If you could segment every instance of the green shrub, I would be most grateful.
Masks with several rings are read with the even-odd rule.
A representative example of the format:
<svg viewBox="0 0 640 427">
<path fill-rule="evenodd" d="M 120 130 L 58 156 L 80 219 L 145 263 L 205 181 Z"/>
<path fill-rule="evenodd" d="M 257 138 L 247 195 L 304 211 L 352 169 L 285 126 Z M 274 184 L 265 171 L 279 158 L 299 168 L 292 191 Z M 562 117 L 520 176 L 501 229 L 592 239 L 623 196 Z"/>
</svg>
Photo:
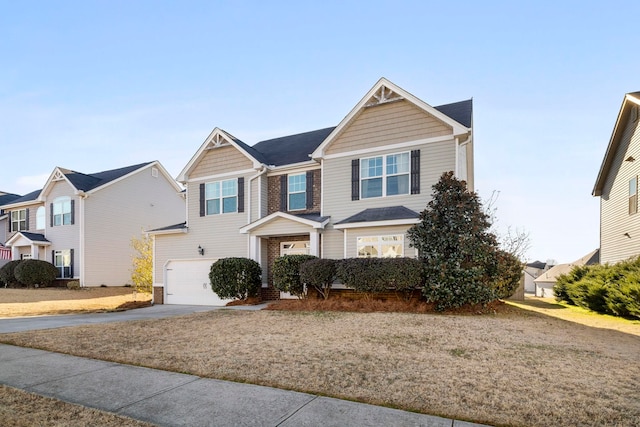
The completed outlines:
<svg viewBox="0 0 640 427">
<path fill-rule="evenodd" d="M 314 288 L 324 299 L 328 299 L 332 283 L 335 281 L 336 277 L 337 261 L 332 259 L 310 259 L 300 265 L 300 281 L 305 284 Z"/>
<path fill-rule="evenodd" d="M 300 267 L 304 262 L 315 259 L 317 258 L 312 255 L 306 255 L 301 254 L 297 255 L 287 255 L 281 256 L 275 259 L 273 267 L 273 282 L 275 288 L 283 292 L 287 292 L 300 298 L 304 296 L 305 291 L 304 286 L 300 279 Z"/>
<path fill-rule="evenodd" d="M 227 299 L 238 299 L 245 300 L 249 297 L 253 297 L 257 296 L 262 283 L 261 276 L 262 272 L 260 266 L 257 262 L 247 258 L 222 258 L 211 265 L 209 277 L 212 289 L 220 298 Z"/>
<path fill-rule="evenodd" d="M 54 265 L 49 262 L 35 259 L 27 259 L 16 266 L 14 271 L 15 277 L 22 284 L 29 286 L 48 286 L 54 281 L 59 271 Z"/>
<path fill-rule="evenodd" d="M 337 278 L 346 286 L 353 289 L 357 292 L 368 294 L 383 292 L 387 289 L 387 276 L 384 271 L 383 263 L 381 258 L 349 258 L 339 261 L 337 268 Z"/>
<path fill-rule="evenodd" d="M 358 292 L 362 292 L 369 295 L 394 290 L 399 293 L 409 293 L 423 285 L 423 264 L 418 260 L 407 258 L 349 258 L 340 261 L 337 266 L 337 276 L 344 285 L 353 289 Z"/>
<path fill-rule="evenodd" d="M 423 288 L 424 282 L 424 276 L 423 265 L 421 261 L 413 258 L 383 258 L 383 267 L 386 275 L 387 287 L 394 289 L 396 293 L 410 299 L 415 289 Z"/>
<path fill-rule="evenodd" d="M 516 256 L 508 252 L 501 250 L 497 252 L 498 270 L 498 275 L 492 286 L 498 298 L 503 299 L 510 297 L 514 294 L 520 284 L 524 265 Z"/>
<path fill-rule="evenodd" d="M 9 262 L 0 268 L 0 280 L 7 285 L 11 286 L 15 286 L 20 284 L 18 280 L 15 275 L 15 269 L 23 260 L 14 260 Z"/>
</svg>

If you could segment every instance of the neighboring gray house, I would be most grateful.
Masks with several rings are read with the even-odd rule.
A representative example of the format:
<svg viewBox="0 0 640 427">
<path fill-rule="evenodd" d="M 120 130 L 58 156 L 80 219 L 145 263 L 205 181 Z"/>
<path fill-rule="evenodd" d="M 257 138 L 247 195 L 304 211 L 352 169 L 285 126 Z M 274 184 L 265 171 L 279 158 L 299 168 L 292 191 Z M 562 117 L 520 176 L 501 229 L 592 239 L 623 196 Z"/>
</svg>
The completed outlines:
<svg viewBox="0 0 640 427">
<path fill-rule="evenodd" d="M 638 210 L 638 193 L 640 169 L 640 92 L 633 92 L 625 95 L 594 187 L 592 192 L 593 196 L 600 197 L 600 246 L 602 263 L 614 263 L 640 254 L 640 214 Z"/>
<path fill-rule="evenodd" d="M 384 78 L 374 85 L 337 126 L 259 142 L 252 147 L 220 128 L 214 128 L 176 179 L 186 187 L 187 213 L 179 223 L 151 231 L 155 238 L 154 277 L 155 302 L 183 304 L 223 304 L 209 288 L 208 272 L 211 264 L 222 257 L 249 257 L 260 263 L 263 269 L 263 298 L 276 298 L 280 296 L 271 283 L 271 265 L 279 255 L 306 253 L 326 258 L 416 256 L 406 236 L 407 229 L 419 221 L 419 215 L 431 197 L 432 187 L 444 172 L 452 171 L 474 189 L 472 100 L 433 107 Z"/>
<path fill-rule="evenodd" d="M 59 268 L 59 279 L 79 279 L 81 286 L 120 286 L 130 283 L 133 251 L 131 241 L 133 237 L 142 237 L 145 229 L 177 221 L 184 217 L 184 199 L 181 188 L 158 161 L 140 164 L 96 173 L 86 174 L 58 167 L 52 173 L 42 189 L 12 200 L 0 206 L 6 216 L 3 231 L 7 233 L 5 246 L 10 247 L 13 260 L 31 258 L 49 261 Z"/>
</svg>

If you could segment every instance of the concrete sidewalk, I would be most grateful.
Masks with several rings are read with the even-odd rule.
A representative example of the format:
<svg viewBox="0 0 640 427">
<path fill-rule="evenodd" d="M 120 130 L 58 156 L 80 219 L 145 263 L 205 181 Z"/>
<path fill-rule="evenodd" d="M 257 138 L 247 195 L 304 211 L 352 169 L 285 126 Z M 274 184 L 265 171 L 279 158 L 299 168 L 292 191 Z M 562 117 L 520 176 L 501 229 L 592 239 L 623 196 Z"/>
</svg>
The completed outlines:
<svg viewBox="0 0 640 427">
<path fill-rule="evenodd" d="M 267 387 L 202 378 L 196 376 L 101 361 L 39 350 L 0 344 L 0 383 L 5 385 L 61 400 L 118 414 L 162 426 L 392 426 L 467 427 L 479 425 L 459 421 L 376 406 Z"/>
</svg>

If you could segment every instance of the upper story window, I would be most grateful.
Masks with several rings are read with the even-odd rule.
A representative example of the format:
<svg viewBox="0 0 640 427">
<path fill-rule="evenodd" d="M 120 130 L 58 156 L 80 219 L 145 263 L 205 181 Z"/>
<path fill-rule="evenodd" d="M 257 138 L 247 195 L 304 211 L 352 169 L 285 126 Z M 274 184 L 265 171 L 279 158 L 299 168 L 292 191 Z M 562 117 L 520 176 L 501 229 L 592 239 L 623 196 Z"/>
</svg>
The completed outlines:
<svg viewBox="0 0 640 427">
<path fill-rule="evenodd" d="M 360 192 L 361 198 L 369 198 L 405 194 L 409 194 L 410 190 L 410 152 L 360 159 Z"/>
<path fill-rule="evenodd" d="M 238 182 L 235 178 L 230 180 L 220 181 L 208 183 L 205 184 L 205 197 L 206 215 L 212 215 L 226 213 L 237 212 L 238 208 Z"/>
<path fill-rule="evenodd" d="M 63 197 L 59 197 L 55 199 L 52 205 L 52 225 L 54 226 L 69 225 L 73 224 L 72 217 L 72 202 L 70 197 L 65 196 Z"/>
<path fill-rule="evenodd" d="M 41 230 L 45 229 L 45 207 L 43 206 L 39 206 L 36 212 L 36 228 L 37 230 Z"/>
<path fill-rule="evenodd" d="M 629 204 L 629 214 L 634 214 L 638 212 L 638 180 L 636 176 L 629 180 L 629 200 L 628 198 Z"/>
<path fill-rule="evenodd" d="M 307 205 L 306 196 L 306 173 L 301 173 L 303 174 L 288 175 L 288 210 L 301 210 L 306 209 Z"/>
<path fill-rule="evenodd" d="M 13 232 L 28 230 L 28 209 L 22 209 L 20 210 L 11 211 L 10 216 L 10 231 Z"/>
<path fill-rule="evenodd" d="M 357 256 L 360 258 L 371 258 L 404 257 L 404 236 L 400 234 L 400 235 L 379 236 L 357 237 Z"/>
</svg>

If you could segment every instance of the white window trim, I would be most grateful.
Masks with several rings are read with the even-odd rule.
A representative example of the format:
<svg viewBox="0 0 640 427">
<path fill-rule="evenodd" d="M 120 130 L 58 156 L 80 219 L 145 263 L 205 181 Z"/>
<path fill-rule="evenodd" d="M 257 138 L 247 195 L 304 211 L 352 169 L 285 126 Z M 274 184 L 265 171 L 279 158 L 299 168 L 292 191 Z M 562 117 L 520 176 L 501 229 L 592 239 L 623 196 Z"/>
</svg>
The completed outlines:
<svg viewBox="0 0 640 427">
<path fill-rule="evenodd" d="M 223 180 L 205 183 L 205 215 L 208 216 L 219 215 L 233 213 L 238 213 L 238 184 L 237 179 L 229 179 L 227 180 Z M 211 184 L 219 184 L 219 197 L 213 198 L 206 198 L 206 187 Z M 235 186 L 235 191 L 234 195 L 223 196 L 223 185 L 227 182 L 233 182 Z M 224 210 L 224 199 L 234 198 L 236 199 L 235 210 L 226 212 Z M 219 213 L 209 213 L 208 202 L 213 200 L 219 200 L 219 205 L 220 209 Z"/>
<path fill-rule="evenodd" d="M 46 208 L 43 206 L 41 206 L 36 209 L 36 229 L 39 230 L 44 230 L 46 227 Z"/>
<path fill-rule="evenodd" d="M 71 203 L 71 198 L 67 196 L 62 196 L 57 198 L 53 202 L 53 225 L 58 226 L 71 225 L 72 212 Z M 69 222 L 67 223 L 64 222 L 65 214 L 69 214 Z M 69 210 L 66 213 L 64 209 L 67 201 Z M 56 217 L 60 217 L 60 224 L 56 223 Z M 55 213 L 58 209 L 61 213 Z"/>
<path fill-rule="evenodd" d="M 10 219 L 11 227 L 10 225 L 11 232 L 16 232 L 23 231 L 27 230 L 26 215 L 26 209 L 22 209 L 18 210 L 10 211 Z M 18 217 L 17 219 L 14 219 L 14 213 Z M 24 221 L 24 227 L 19 226 Z M 24 215 L 20 215 L 21 212 Z"/>
<path fill-rule="evenodd" d="M 359 165 L 360 169 L 359 174 L 359 185 L 360 199 L 372 199 L 386 197 L 405 196 L 411 194 L 411 189 L 409 184 L 409 186 L 406 193 L 401 193 L 390 195 L 387 194 L 387 178 L 397 176 L 408 176 L 410 184 L 411 176 L 411 151 L 405 151 L 401 152 L 384 154 L 363 158 L 360 159 Z M 408 155 L 408 164 L 409 168 L 407 172 L 391 174 L 387 174 L 387 158 L 391 156 L 396 156 L 406 154 Z M 382 175 L 378 176 L 363 178 L 362 175 L 362 167 L 363 161 L 367 161 L 371 159 L 374 159 L 382 157 Z M 382 196 L 377 196 L 365 197 L 362 185 L 365 180 L 377 179 L 378 178 L 382 179 Z"/>
<path fill-rule="evenodd" d="M 71 258 L 71 250 L 55 250 L 54 253 L 54 258 L 53 263 L 55 267 L 59 269 L 60 273 L 59 278 L 65 279 L 73 277 L 70 273 L 68 277 L 64 275 L 64 269 L 68 266 L 71 273 L 71 265 L 72 267 Z M 60 266 L 57 262 L 59 254 L 62 260 L 62 264 Z M 65 258 L 69 260 L 68 265 L 65 265 Z"/>
<path fill-rule="evenodd" d="M 384 258 L 382 250 L 382 246 L 388 244 L 383 241 L 383 238 L 388 237 L 396 238 L 400 237 L 397 244 L 401 247 L 401 252 L 400 257 L 405 257 L 404 238 L 404 234 L 389 234 L 391 235 L 356 236 L 356 257 L 361 258 L 367 258 L 367 257 L 359 255 L 359 243 L 360 239 L 369 238 L 376 238 L 378 243 L 374 244 L 368 244 L 362 246 L 376 246 L 378 255 L 377 258 Z"/>
<path fill-rule="evenodd" d="M 306 171 L 305 173 L 293 174 L 289 174 L 287 177 L 287 206 L 289 211 L 297 211 L 306 209 L 306 185 L 307 187 L 306 178 Z M 294 177 L 298 177 L 299 176 L 303 176 L 305 180 L 305 185 L 303 191 L 291 191 L 291 183 L 290 179 Z M 291 195 L 295 194 L 303 194 L 305 199 L 302 207 L 298 208 L 291 208 Z"/>
</svg>

